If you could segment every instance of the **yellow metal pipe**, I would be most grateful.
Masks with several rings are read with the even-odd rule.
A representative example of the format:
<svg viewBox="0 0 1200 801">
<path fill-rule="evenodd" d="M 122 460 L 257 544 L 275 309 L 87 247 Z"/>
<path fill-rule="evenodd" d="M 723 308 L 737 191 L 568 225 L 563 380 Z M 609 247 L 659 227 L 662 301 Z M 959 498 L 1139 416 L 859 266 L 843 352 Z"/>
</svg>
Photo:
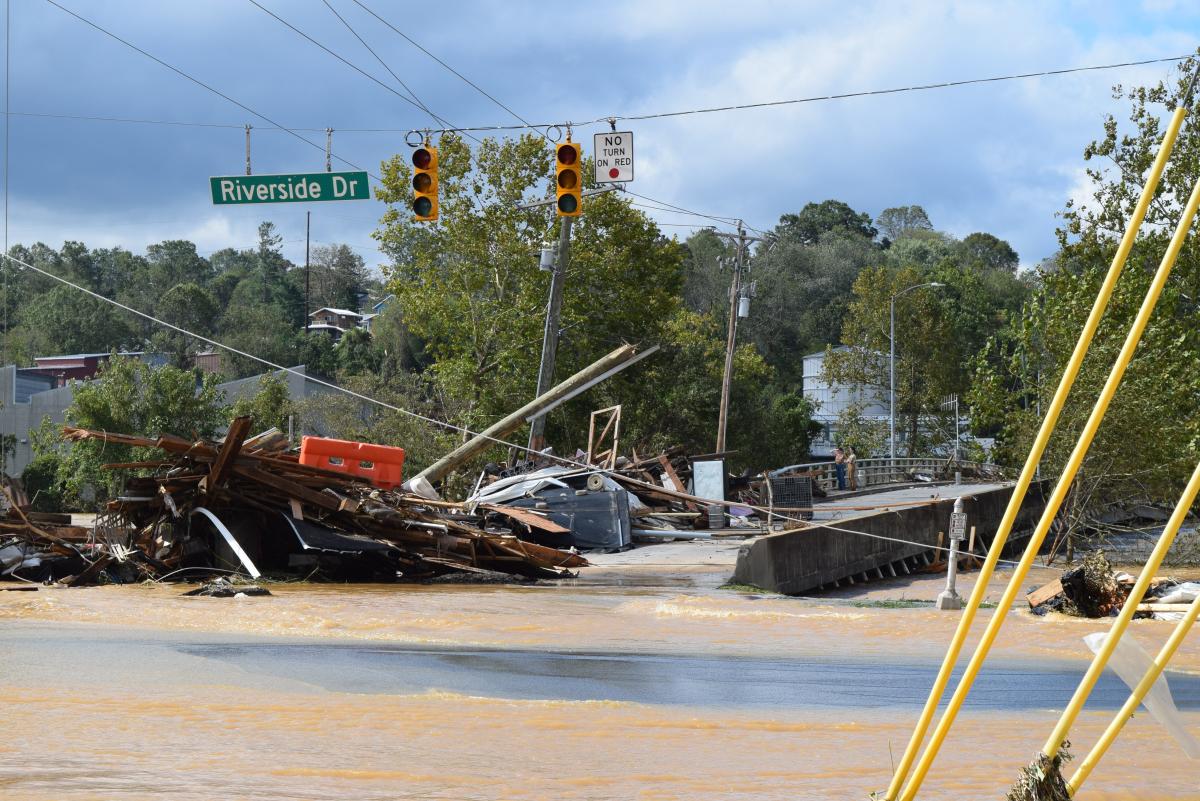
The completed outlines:
<svg viewBox="0 0 1200 801">
<path fill-rule="evenodd" d="M 1133 715 L 1184 640 L 1200 614 L 1200 598 L 1196 598 L 1191 604 L 1184 616 L 1178 623 L 1168 639 L 1154 659 L 1153 663 L 1092 749 L 1081 761 L 1075 773 L 1067 783 L 1068 792 L 1073 796 L 1087 778 L 1121 731 L 1126 723 Z"/>
<path fill-rule="evenodd" d="M 1136 238 L 1187 113 L 1186 107 L 1180 106 L 1173 114 L 1143 189 L 1109 269 L 1026 460 L 972 592 L 967 602 L 926 703 L 885 796 L 888 801 L 895 799 L 911 767 L 941 699 L 999 559 L 1057 421 Z"/>
<path fill-rule="evenodd" d="M 1042 750 L 1044 754 L 1052 755 L 1057 752 L 1108 662 L 1119 640 L 1127 629 L 1139 604 L 1167 553 L 1200 491 L 1200 465 L 1198 465 L 1186 487 L 1175 509 L 1108 634 L 1101 648 L 1095 655 L 1086 673 Z M 1200 181 L 1194 194 L 1200 198 Z"/>
<path fill-rule="evenodd" d="M 1102 420 L 1130 362 L 1190 228 L 1200 202 L 1200 180 L 1189 197 L 1179 223 L 1115 363 L 1025 551 L 950 701 L 914 771 L 911 779 L 900 797 L 900 801 L 912 801 L 931 765 L 996 638 L 1047 533 L 1070 488 Z"/>
</svg>

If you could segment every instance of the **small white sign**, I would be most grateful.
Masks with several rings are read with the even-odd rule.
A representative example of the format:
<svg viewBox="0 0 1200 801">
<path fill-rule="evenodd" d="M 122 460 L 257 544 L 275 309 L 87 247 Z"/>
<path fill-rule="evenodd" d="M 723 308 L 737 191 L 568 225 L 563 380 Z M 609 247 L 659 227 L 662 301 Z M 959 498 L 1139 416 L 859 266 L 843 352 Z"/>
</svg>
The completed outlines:
<svg viewBox="0 0 1200 801">
<path fill-rule="evenodd" d="M 967 520 L 967 516 L 965 512 L 951 513 L 950 528 L 950 539 L 962 541 L 965 537 Z"/>
<path fill-rule="evenodd" d="M 595 184 L 609 183 L 627 182 L 634 180 L 634 165 L 633 132 L 617 132 L 595 133 L 594 141 Z"/>
</svg>

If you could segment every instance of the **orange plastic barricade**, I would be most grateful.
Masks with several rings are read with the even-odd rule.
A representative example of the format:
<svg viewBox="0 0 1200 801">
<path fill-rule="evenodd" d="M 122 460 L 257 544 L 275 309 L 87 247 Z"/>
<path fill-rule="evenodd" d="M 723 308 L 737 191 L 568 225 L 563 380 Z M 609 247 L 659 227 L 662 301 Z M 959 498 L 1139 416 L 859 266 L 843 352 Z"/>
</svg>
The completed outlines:
<svg viewBox="0 0 1200 801">
<path fill-rule="evenodd" d="M 336 439 L 303 436 L 299 463 L 306 465 L 327 469 L 363 478 L 382 489 L 390 490 L 401 484 L 405 453 L 403 448 Z"/>
</svg>

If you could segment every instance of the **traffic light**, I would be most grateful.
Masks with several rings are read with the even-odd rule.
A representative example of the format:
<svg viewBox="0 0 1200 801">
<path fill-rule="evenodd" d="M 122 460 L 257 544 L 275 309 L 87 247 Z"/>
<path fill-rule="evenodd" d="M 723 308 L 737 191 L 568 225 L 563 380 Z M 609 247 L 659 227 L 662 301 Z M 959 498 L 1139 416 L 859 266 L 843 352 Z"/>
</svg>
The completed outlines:
<svg viewBox="0 0 1200 801">
<path fill-rule="evenodd" d="M 556 177 L 557 211 L 558 216 L 573 217 L 581 215 L 582 169 L 581 149 L 580 145 L 569 141 L 556 145 Z"/>
<path fill-rule="evenodd" d="M 438 219 L 438 152 L 436 147 L 425 144 L 414 150 L 412 157 L 414 198 L 413 205 L 414 219 L 418 221 L 432 221 Z"/>
</svg>

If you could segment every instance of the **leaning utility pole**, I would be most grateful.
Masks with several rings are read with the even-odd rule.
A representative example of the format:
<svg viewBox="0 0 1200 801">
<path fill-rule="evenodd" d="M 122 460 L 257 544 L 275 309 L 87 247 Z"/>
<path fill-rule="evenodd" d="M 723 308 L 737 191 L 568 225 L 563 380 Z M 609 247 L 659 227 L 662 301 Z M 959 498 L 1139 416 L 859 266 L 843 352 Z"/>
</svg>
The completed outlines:
<svg viewBox="0 0 1200 801">
<path fill-rule="evenodd" d="M 738 233 L 734 234 L 712 231 L 715 236 L 736 240 L 737 244 L 730 293 L 730 303 L 725 360 L 721 390 L 717 437 L 715 451 L 722 454 L 725 450 L 728 408 L 731 385 L 734 354 L 736 349 L 737 322 L 740 310 L 739 306 L 743 297 L 742 282 L 745 256 L 748 242 L 762 242 L 763 238 L 747 236 L 742 221 L 738 220 Z"/>
<path fill-rule="evenodd" d="M 562 217 L 557 256 L 551 271 L 552 275 L 549 298 L 545 323 L 543 345 L 537 385 L 536 396 L 541 396 L 550 388 L 553 377 L 559 333 L 562 302 L 573 217 Z M 541 451 L 544 445 L 545 414 L 540 414 L 532 420 L 528 447 L 532 451 Z"/>
</svg>

